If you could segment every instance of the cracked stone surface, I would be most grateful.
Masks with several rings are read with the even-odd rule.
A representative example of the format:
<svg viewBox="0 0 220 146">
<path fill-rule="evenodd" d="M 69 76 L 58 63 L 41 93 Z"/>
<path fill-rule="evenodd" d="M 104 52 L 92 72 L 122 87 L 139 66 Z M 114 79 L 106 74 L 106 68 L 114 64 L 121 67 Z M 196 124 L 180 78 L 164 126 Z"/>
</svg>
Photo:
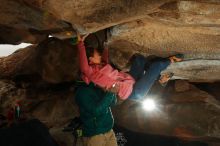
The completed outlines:
<svg viewBox="0 0 220 146">
<path fill-rule="evenodd" d="M 74 94 L 74 82 L 78 77 L 78 66 L 76 46 L 71 45 L 68 39 L 75 36 L 73 29 L 76 29 L 82 34 L 90 33 L 103 30 L 107 28 L 108 35 L 107 42 L 110 52 L 110 60 L 120 69 L 125 70 L 129 69 L 128 63 L 131 56 L 137 52 L 145 56 L 154 55 L 163 57 L 167 57 L 179 53 L 184 54 L 184 61 L 172 64 L 161 74 L 173 72 L 174 76 L 166 88 L 162 88 L 156 83 L 152 89 L 151 93 L 158 102 L 159 108 L 157 113 L 149 114 L 142 110 L 141 106 L 131 101 L 126 101 L 122 104 L 114 108 L 114 115 L 117 124 L 134 131 L 170 136 L 176 136 L 182 138 L 209 141 L 220 139 L 220 94 L 219 90 L 220 70 L 220 0 L 114 0 L 91 0 L 87 1 L 83 0 L 18 0 L 0 0 L 0 44 L 18 44 L 22 42 L 33 43 L 34 45 L 17 51 L 10 56 L 0 58 L 0 114 L 7 114 L 7 110 L 15 105 L 16 100 L 21 101 L 22 106 L 22 111 L 27 118 L 38 118 L 49 127 L 52 134 L 57 140 L 63 142 L 67 141 L 68 145 L 72 145 L 72 135 L 68 135 L 60 133 L 60 129 L 69 122 L 72 117 L 78 115 L 78 109 L 73 100 Z M 48 35 L 60 38 L 48 38 Z M 94 40 L 90 41 L 97 45 Z M 104 40 L 104 36 L 100 37 Z M 213 143 L 213 146 L 218 144 Z"/>
</svg>

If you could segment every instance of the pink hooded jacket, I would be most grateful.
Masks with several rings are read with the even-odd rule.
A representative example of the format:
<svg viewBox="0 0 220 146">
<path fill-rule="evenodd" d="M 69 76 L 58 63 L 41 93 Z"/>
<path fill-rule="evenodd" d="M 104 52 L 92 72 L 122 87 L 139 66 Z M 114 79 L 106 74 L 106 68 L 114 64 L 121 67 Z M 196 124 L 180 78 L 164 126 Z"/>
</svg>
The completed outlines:
<svg viewBox="0 0 220 146">
<path fill-rule="evenodd" d="M 135 82 L 135 81 L 132 76 L 127 73 L 121 72 L 120 72 L 116 69 L 112 68 L 112 67 L 108 62 L 108 50 L 106 47 L 102 55 L 102 60 L 106 63 L 104 64 L 99 64 L 101 65 L 93 64 L 89 64 L 88 61 L 86 54 L 85 45 L 84 47 L 84 42 L 80 41 L 78 44 L 79 62 L 80 66 L 80 70 L 82 74 L 82 79 L 88 84 L 91 82 L 103 88 L 110 88 L 115 84 L 119 85 L 119 89 L 118 96 L 123 100 L 128 98 L 131 93 L 133 89 L 133 85 Z"/>
</svg>

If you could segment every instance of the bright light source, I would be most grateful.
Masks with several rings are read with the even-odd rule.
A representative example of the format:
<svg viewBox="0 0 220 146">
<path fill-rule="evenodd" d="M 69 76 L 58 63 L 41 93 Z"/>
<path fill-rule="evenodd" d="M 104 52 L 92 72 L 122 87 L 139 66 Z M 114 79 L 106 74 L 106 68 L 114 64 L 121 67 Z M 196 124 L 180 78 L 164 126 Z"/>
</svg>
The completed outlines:
<svg viewBox="0 0 220 146">
<path fill-rule="evenodd" d="M 143 108 L 148 111 L 153 111 L 156 107 L 155 101 L 153 99 L 149 99 L 149 98 L 143 101 Z"/>
</svg>

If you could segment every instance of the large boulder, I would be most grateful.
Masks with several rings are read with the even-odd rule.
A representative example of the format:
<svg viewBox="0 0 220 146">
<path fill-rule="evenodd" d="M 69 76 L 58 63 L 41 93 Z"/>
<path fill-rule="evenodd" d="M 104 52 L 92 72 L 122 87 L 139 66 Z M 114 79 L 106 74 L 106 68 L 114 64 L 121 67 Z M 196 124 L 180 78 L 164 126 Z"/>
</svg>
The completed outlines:
<svg viewBox="0 0 220 146">
<path fill-rule="evenodd" d="M 18 44 L 19 43 L 24 42 L 37 43 L 41 41 L 41 40 L 45 38 L 45 35 L 49 35 L 52 32 L 60 32 L 70 28 L 70 25 L 64 21 L 58 19 L 52 14 L 47 11 L 42 10 L 36 7 L 34 7 L 22 1 L 8 0 L 1 0 L 0 3 L 1 3 L 0 8 L 0 43 Z"/>
<path fill-rule="evenodd" d="M 114 113 L 117 124 L 118 124 L 130 130 L 145 133 L 149 133 L 157 135 L 177 136 L 188 139 L 203 140 L 218 138 L 219 134 L 218 130 L 220 125 L 220 115 L 219 117 L 220 102 L 211 95 L 206 92 L 201 90 L 194 86 L 195 85 L 190 84 L 189 88 L 184 91 L 177 91 L 171 86 L 165 90 L 156 90 L 156 92 L 152 92 L 151 95 L 148 95 L 148 98 L 153 98 L 156 103 L 156 109 L 153 111 L 148 111 L 144 110 L 141 104 L 130 101 L 128 101 L 122 105 L 114 109 Z M 157 94 L 161 92 L 163 94 Z"/>
<path fill-rule="evenodd" d="M 42 79 L 44 81 L 51 83 L 60 83 L 65 82 L 72 81 L 77 78 L 78 73 L 77 54 L 77 50 L 76 46 L 71 45 L 68 41 L 64 41 L 54 38 L 48 38 L 42 42 L 38 45 L 33 45 L 23 49 L 18 50 L 9 56 L 0 58 L 0 78 L 19 79 L 20 76 L 25 76 L 32 80 L 38 80 Z"/>
</svg>

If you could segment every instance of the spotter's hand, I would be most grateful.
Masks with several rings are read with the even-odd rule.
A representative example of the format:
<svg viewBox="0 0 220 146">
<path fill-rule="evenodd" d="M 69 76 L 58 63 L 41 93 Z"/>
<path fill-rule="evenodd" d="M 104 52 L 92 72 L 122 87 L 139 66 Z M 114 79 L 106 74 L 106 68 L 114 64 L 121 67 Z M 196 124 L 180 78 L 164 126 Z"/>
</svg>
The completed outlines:
<svg viewBox="0 0 220 146">
<path fill-rule="evenodd" d="M 116 94 L 119 92 L 119 85 L 117 84 L 112 84 L 114 85 L 110 88 L 106 90 L 108 91 Z"/>
</svg>

